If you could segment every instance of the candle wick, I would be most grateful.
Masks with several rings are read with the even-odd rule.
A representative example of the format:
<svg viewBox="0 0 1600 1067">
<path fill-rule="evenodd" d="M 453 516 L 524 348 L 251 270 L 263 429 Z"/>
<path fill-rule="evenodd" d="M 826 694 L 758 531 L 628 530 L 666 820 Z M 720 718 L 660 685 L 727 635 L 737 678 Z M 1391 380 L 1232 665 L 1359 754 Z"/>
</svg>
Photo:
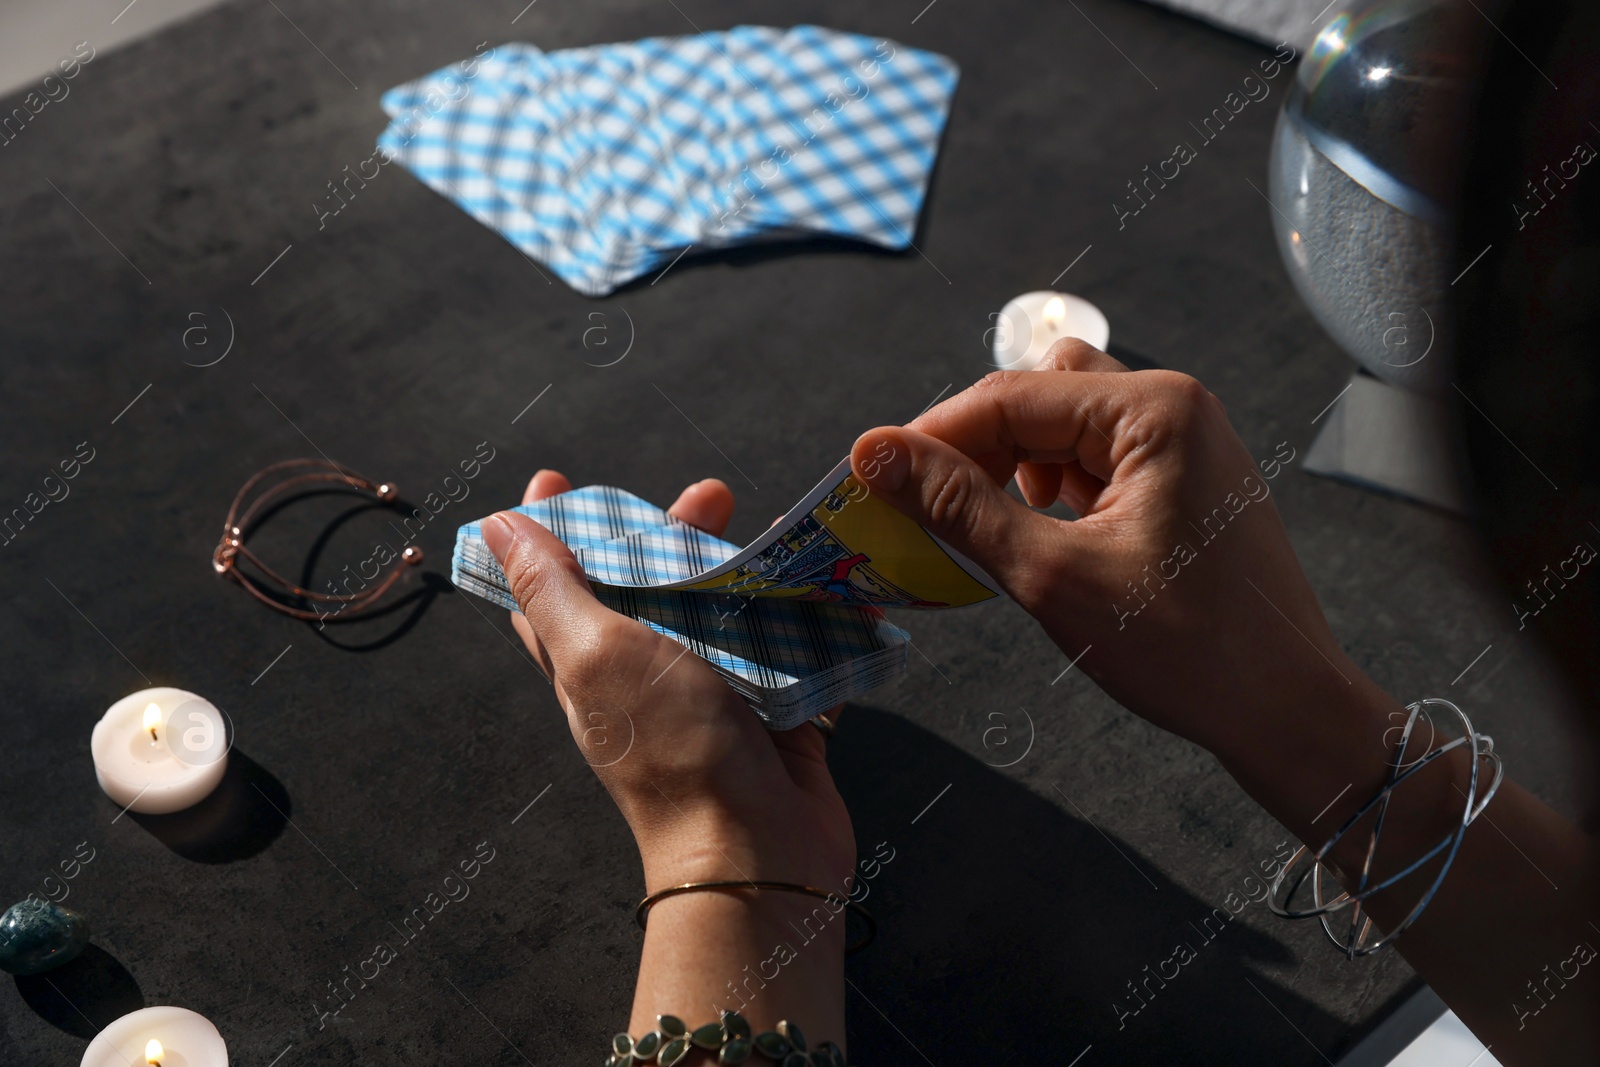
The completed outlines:
<svg viewBox="0 0 1600 1067">
<path fill-rule="evenodd" d="M 153 725 L 149 730 L 151 737 L 151 744 L 155 746 L 158 742 L 157 729 Z"/>
</svg>

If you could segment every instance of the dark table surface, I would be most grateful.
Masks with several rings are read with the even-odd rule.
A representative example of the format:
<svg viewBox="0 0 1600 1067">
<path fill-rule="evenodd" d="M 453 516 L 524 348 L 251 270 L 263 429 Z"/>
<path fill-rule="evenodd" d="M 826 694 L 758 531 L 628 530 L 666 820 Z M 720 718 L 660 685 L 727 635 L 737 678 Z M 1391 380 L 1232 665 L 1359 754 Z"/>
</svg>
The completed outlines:
<svg viewBox="0 0 1600 1067">
<path fill-rule="evenodd" d="M 0 419 L 6 456 L 3 508 L 18 506 L 84 441 L 95 458 L 0 551 L 6 766 L 0 777 L 4 897 L 50 891 L 93 917 L 96 945 L 79 965 L 0 996 L 0 1061 L 74 1065 L 94 1027 L 139 1004 L 184 1004 L 213 1019 L 239 1065 L 594 1062 L 627 1015 L 639 938 L 629 911 L 642 887 L 629 833 L 574 747 L 551 691 L 513 640 L 507 618 L 445 582 L 455 526 L 512 502 L 541 465 L 666 502 L 682 483 L 715 474 L 741 494 L 732 540 L 749 538 L 824 473 L 863 427 L 901 420 L 985 373 L 988 318 L 1010 295 L 1059 283 L 1105 309 L 1119 349 L 1199 376 L 1218 394 L 1256 455 L 1305 446 L 1351 367 L 1295 297 L 1275 251 L 1261 186 L 1283 74 L 1122 230 L 1111 205 L 1270 53 L 1136 2 L 887 4 L 586 3 L 506 2 L 321 4 L 233 2 L 92 63 L 0 153 Z M 917 641 L 908 676 L 847 711 L 831 757 L 865 853 L 885 841 L 896 857 L 877 878 L 878 944 L 848 964 L 852 1058 L 864 1064 L 1062 1062 L 1322 1063 L 1368 1031 L 1415 979 L 1399 957 L 1345 963 L 1310 926 L 1285 924 L 1254 903 L 1134 1017 L 1113 1011 L 1144 976 L 1287 837 L 1204 753 L 1135 719 L 1096 690 L 1062 655 L 1011 603 L 905 618 Z M 758 22 L 805 21 L 889 37 L 953 56 L 963 73 L 917 246 L 902 256 L 838 245 L 686 259 L 661 281 L 593 302 L 546 278 L 508 245 L 394 166 L 319 231 L 313 202 L 372 149 L 383 89 L 505 39 L 553 48 Z M 1399 696 L 1455 695 L 1499 742 L 1513 774 L 1564 809 L 1572 799 L 1549 676 L 1484 584 L 1463 522 L 1291 470 L 1275 482 L 1278 505 L 1336 631 L 1363 667 Z M 422 498 L 481 447 L 493 461 L 420 535 L 428 574 L 399 613 L 322 633 L 269 612 L 212 574 L 208 557 L 234 489 L 268 461 L 323 452 Z M 237 747 L 223 792 L 193 819 L 122 817 L 94 783 L 88 736 L 105 706 L 149 682 L 205 693 L 232 717 Z M 284 510 L 261 531 L 260 551 L 320 580 L 369 555 L 388 515 L 326 496 Z M 339 1016 L 318 1023 L 330 982 L 341 979 L 485 841 L 494 860 Z M 624 309 L 637 332 L 628 358 L 610 367 L 582 337 L 598 323 L 625 337 Z"/>
</svg>

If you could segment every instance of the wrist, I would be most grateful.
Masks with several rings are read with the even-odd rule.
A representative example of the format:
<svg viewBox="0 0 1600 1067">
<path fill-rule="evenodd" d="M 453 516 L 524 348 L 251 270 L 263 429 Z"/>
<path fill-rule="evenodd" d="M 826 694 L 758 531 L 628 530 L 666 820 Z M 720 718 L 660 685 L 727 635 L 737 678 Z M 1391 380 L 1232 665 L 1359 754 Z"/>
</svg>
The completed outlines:
<svg viewBox="0 0 1600 1067">
<path fill-rule="evenodd" d="M 1405 724 L 1405 707 L 1346 661 L 1340 668 L 1348 683 L 1338 676 L 1284 697 L 1278 707 L 1261 709 L 1253 719 L 1262 726 L 1212 751 L 1222 764 L 1256 801 L 1308 846 L 1316 848 L 1333 835 L 1346 820 L 1380 790 L 1387 780 L 1393 744 Z"/>
<path fill-rule="evenodd" d="M 727 819 L 684 819 L 666 826 L 634 831 L 642 862 L 646 894 L 690 882 L 730 880 L 787 882 L 810 886 L 843 895 L 848 892 L 855 859 L 853 837 L 841 847 L 826 847 L 826 843 L 802 840 L 786 829 L 753 827 Z"/>
<path fill-rule="evenodd" d="M 1474 757 L 1468 746 L 1444 753 L 1391 790 L 1387 808 L 1369 807 L 1389 784 L 1410 712 L 1363 677 L 1362 684 L 1346 704 L 1319 710 L 1316 726 L 1284 730 L 1267 745 L 1223 763 L 1252 796 L 1313 851 L 1330 845 L 1320 861 L 1348 893 L 1372 892 L 1361 908 L 1381 931 L 1394 931 L 1407 921 L 1445 862 L 1436 858 L 1423 870 L 1379 891 L 1374 889 L 1448 841 L 1459 830 L 1469 797 L 1484 797 L 1489 773 L 1481 762 L 1474 794 Z M 1457 723 L 1433 723 L 1422 710 L 1398 759 L 1401 772 L 1417 767 L 1428 754 L 1461 734 Z M 1292 901 L 1296 909 L 1310 908 L 1313 898 L 1308 888 Z M 1373 841 L 1379 811 L 1384 812 L 1381 841 Z M 1331 840 L 1365 807 L 1367 812 L 1336 840 Z M 1336 889 L 1324 888 L 1324 901 L 1338 894 Z M 1301 874 L 1309 872 L 1310 857 L 1303 857 Z"/>
<path fill-rule="evenodd" d="M 775 890 L 730 889 L 687 893 L 663 899 L 651 909 L 629 1032 L 639 1034 L 654 1028 L 658 1014 L 675 1014 L 692 1027 L 717 1019 L 722 1009 L 738 1011 L 757 1032 L 773 1029 L 781 1019 L 798 1022 L 813 1045 L 827 1039 L 843 1046 L 843 965 L 847 918 L 841 906 L 836 913 L 826 902 L 801 894 Z"/>
</svg>

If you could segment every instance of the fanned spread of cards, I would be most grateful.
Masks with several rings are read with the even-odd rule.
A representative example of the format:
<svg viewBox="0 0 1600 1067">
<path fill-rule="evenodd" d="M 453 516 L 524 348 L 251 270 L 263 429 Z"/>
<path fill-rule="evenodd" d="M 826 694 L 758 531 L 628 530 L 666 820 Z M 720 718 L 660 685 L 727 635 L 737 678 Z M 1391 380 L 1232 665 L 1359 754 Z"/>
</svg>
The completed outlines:
<svg viewBox="0 0 1600 1067">
<path fill-rule="evenodd" d="M 880 608 L 948 608 L 973 604 L 998 596 L 998 588 L 979 568 L 869 491 L 852 473 L 846 459 L 759 539 L 743 549 L 676 520 L 662 510 L 621 489 L 590 486 L 516 508 L 556 534 L 575 555 L 603 604 L 682 644 L 713 665 L 773 729 L 787 729 L 892 680 L 905 670 L 909 635 L 884 617 Z M 457 587 L 517 611 L 502 569 L 482 541 L 479 521 L 459 528 L 451 576 Z"/>
</svg>

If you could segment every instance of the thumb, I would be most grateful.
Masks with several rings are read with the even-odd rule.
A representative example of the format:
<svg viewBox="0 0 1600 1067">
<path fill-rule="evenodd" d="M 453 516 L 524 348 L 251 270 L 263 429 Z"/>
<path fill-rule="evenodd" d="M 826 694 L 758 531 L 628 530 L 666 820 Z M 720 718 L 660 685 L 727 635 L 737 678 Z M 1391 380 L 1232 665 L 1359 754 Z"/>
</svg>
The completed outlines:
<svg viewBox="0 0 1600 1067">
<path fill-rule="evenodd" d="M 612 613 L 597 601 L 581 568 L 571 551 L 551 532 L 527 516 L 517 512 L 499 512 L 481 523 L 483 541 L 504 570 L 509 590 L 558 673 L 582 649 L 595 647 Z"/>
<path fill-rule="evenodd" d="M 1013 599 L 1028 607 L 1034 587 L 1065 553 L 1067 547 L 1055 521 L 1028 508 L 1007 494 L 978 463 L 948 444 L 917 431 L 899 427 L 881 427 L 864 433 L 853 446 L 850 463 L 857 477 L 901 511 L 983 568 L 1004 587 Z"/>
</svg>

